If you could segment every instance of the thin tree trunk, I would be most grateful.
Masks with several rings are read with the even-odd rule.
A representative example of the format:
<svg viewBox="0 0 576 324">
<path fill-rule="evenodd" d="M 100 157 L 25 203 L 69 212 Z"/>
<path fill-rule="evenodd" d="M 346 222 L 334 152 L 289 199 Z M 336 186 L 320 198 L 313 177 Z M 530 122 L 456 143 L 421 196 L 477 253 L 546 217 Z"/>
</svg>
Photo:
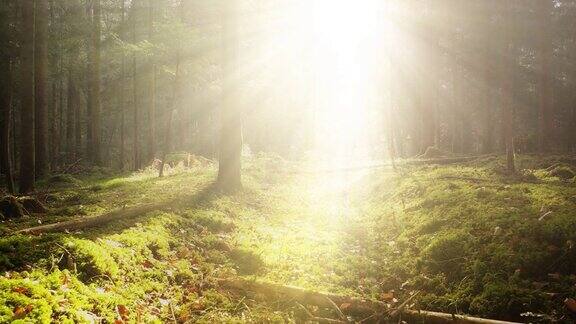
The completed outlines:
<svg viewBox="0 0 576 324">
<path fill-rule="evenodd" d="M 134 128 L 133 139 L 134 169 L 138 171 L 141 167 L 140 144 L 140 111 L 138 100 L 137 68 L 137 54 L 133 53 L 132 62 L 133 74 L 132 78 L 133 80 L 133 102 L 134 116 L 133 125 Z M 134 0 L 132 3 L 132 40 L 135 45 L 137 38 L 136 34 L 137 22 L 137 2 Z"/>
<path fill-rule="evenodd" d="M 35 35 L 34 0 L 21 0 L 22 14 L 21 54 L 20 58 L 21 64 L 20 71 L 21 69 L 21 105 L 20 164 L 20 176 L 19 181 L 20 186 L 19 191 L 23 194 L 28 194 L 34 190 L 35 180 L 35 144 L 34 132 L 35 128 L 34 123 L 35 110 L 34 95 L 34 50 Z"/>
<path fill-rule="evenodd" d="M 56 98 L 57 89 L 56 85 L 57 79 L 53 77 L 51 79 L 51 85 L 49 110 L 50 114 L 49 118 L 50 130 L 50 143 L 49 147 L 50 151 L 50 166 L 51 170 L 56 170 L 58 167 L 58 155 L 60 138 L 58 136 L 58 125 L 57 102 L 57 96 Z M 54 0 L 50 0 L 49 10 L 50 18 L 50 33 L 55 33 L 56 31 L 54 27 L 56 26 L 55 11 L 55 4 Z M 57 56 L 53 55 L 49 65 L 56 71 L 58 64 Z"/>
<path fill-rule="evenodd" d="M 10 146 L 10 136 L 12 113 L 12 102 L 13 96 L 11 59 L 6 59 L 0 60 L 0 72 L 4 77 L 0 79 L 0 164 L 5 177 L 6 186 L 9 193 L 14 194 L 16 190 L 13 178 L 12 162 Z"/>
<path fill-rule="evenodd" d="M 48 18 L 49 14 L 48 7 L 48 0 L 35 0 L 35 73 L 35 100 L 35 151 L 36 161 L 35 160 L 36 177 L 46 176 L 49 172 L 48 143 L 48 112 L 47 101 L 48 47 Z"/>
<path fill-rule="evenodd" d="M 539 148 L 541 152 L 547 151 L 552 147 L 554 134 L 553 92 L 553 87 L 551 73 L 552 43 L 552 34 L 551 30 L 552 20 L 553 0 L 537 0 L 538 6 L 537 13 L 541 14 L 539 29 L 539 54 L 538 52 L 539 66 L 538 74 L 539 80 L 539 128 L 538 132 L 539 136 Z"/>
<path fill-rule="evenodd" d="M 57 81 L 52 79 L 51 92 L 51 109 L 52 114 L 51 119 L 51 137 L 52 141 L 51 150 L 51 166 L 52 170 L 56 170 L 59 167 L 58 162 L 58 155 L 60 143 L 59 133 L 58 126 L 58 119 L 59 117 L 57 111 Z M 56 63 L 52 66 L 57 66 L 56 61 L 53 62 Z"/>
<path fill-rule="evenodd" d="M 64 56 L 63 43 L 64 39 L 63 36 L 64 24 L 61 20 L 59 28 L 59 60 L 58 67 L 59 65 L 58 80 L 58 114 L 59 118 L 58 122 L 59 126 L 59 148 L 58 152 L 56 152 L 58 160 L 61 162 L 61 154 L 63 151 L 65 135 L 64 118 Z"/>
<path fill-rule="evenodd" d="M 155 118 L 156 102 L 156 67 L 154 58 L 152 55 L 149 61 L 150 65 L 149 78 L 149 87 L 148 116 L 149 125 L 148 142 L 148 153 L 149 151 L 148 159 L 152 161 L 156 158 L 156 122 Z M 153 26 L 154 20 L 154 4 L 156 0 L 149 0 L 148 5 L 148 41 L 152 42 L 154 34 Z"/>
<path fill-rule="evenodd" d="M 73 70 L 72 66 L 75 66 L 75 62 L 71 62 L 68 73 L 68 96 L 67 101 L 66 136 L 66 145 L 67 159 L 69 163 L 74 163 L 77 157 L 76 154 L 77 143 L 76 142 L 76 121 L 77 117 L 76 114 L 78 110 L 79 102 L 79 96 L 78 91 L 76 87 L 76 83 L 74 79 Z"/>
<path fill-rule="evenodd" d="M 100 67 L 101 51 L 101 7 L 100 0 L 93 0 L 92 7 L 92 22 L 91 45 L 90 51 L 92 52 L 90 64 L 89 82 L 90 93 L 89 97 L 90 105 L 89 113 L 90 125 L 90 142 L 91 162 L 97 165 L 102 165 L 101 152 L 101 113 L 100 82 L 100 77 L 101 71 Z"/>
<path fill-rule="evenodd" d="M 126 72 L 126 54 L 124 49 L 122 49 L 121 70 L 120 82 L 120 86 L 119 107 L 121 111 L 120 132 L 120 151 L 119 156 L 120 162 L 119 166 L 120 170 L 124 170 L 125 166 L 125 99 L 125 94 Z M 126 14 L 126 4 L 125 0 L 121 0 L 121 6 L 122 10 L 121 15 L 121 27 L 120 36 L 122 41 L 127 41 L 126 32 L 125 20 Z"/>
<path fill-rule="evenodd" d="M 494 57 L 492 54 L 494 43 L 491 41 L 493 29 L 491 27 L 491 21 L 492 11 L 490 6 L 486 6 L 483 17 L 484 27 L 482 31 L 485 35 L 482 40 L 484 48 L 481 57 L 483 69 L 483 77 L 481 81 L 483 93 L 482 97 L 483 101 L 481 108 L 483 110 L 481 114 L 482 118 L 482 134 L 481 151 L 484 155 L 492 152 L 494 148 L 494 134 L 493 101 L 493 88 L 492 83 L 494 82 L 493 73 L 493 63 Z"/>
<path fill-rule="evenodd" d="M 223 88 L 221 111 L 221 123 L 219 164 L 218 183 L 221 189 L 228 191 L 234 191 L 242 188 L 241 175 L 242 131 L 241 111 L 237 100 L 238 84 L 237 72 L 238 66 L 239 36 L 239 4 L 238 0 L 228 0 L 225 5 L 222 18 L 223 30 L 222 44 L 223 50 Z"/>
</svg>

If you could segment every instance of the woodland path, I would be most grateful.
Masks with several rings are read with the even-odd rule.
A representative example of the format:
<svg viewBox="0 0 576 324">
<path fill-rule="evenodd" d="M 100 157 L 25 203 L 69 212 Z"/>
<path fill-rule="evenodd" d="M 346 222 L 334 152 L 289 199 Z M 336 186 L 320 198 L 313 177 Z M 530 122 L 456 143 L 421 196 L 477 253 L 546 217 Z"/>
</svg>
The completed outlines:
<svg viewBox="0 0 576 324">
<path fill-rule="evenodd" d="M 369 192 L 362 190 L 362 183 L 374 173 L 393 175 L 391 167 L 375 169 L 361 169 L 293 175 L 290 180 L 279 186 L 272 185 L 268 193 L 269 199 L 274 200 L 274 206 L 264 203 L 256 214 L 245 215 L 238 223 L 238 228 L 235 234 L 235 242 L 261 256 L 266 266 L 266 270 L 258 276 L 262 279 L 278 283 L 311 288 L 317 290 L 351 292 L 343 289 L 342 282 L 346 281 L 347 271 L 362 271 L 342 262 L 346 257 L 359 252 L 356 234 L 351 225 L 356 222 L 363 204 L 368 197 Z"/>
</svg>

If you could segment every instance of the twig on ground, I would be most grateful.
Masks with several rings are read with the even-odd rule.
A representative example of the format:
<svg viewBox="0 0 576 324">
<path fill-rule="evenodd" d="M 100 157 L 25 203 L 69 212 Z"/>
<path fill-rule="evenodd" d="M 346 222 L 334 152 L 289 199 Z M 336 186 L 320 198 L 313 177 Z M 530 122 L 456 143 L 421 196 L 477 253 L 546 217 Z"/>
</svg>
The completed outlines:
<svg viewBox="0 0 576 324">
<path fill-rule="evenodd" d="M 338 306 L 328 297 L 325 298 L 328 300 L 328 301 L 336 311 L 341 319 L 347 321 L 349 320 L 347 318 Z"/>
<path fill-rule="evenodd" d="M 390 313 L 390 317 L 395 317 L 399 315 L 406 307 L 409 303 L 413 300 L 421 293 L 420 291 L 416 291 L 413 295 L 408 298 L 402 303 L 394 310 Z"/>
</svg>

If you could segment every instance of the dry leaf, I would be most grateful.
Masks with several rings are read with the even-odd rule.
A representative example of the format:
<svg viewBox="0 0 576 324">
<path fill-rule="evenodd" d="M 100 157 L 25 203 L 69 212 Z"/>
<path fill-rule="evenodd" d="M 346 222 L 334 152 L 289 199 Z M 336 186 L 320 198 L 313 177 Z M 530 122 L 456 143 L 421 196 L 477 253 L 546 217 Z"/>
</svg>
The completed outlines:
<svg viewBox="0 0 576 324">
<path fill-rule="evenodd" d="M 118 305 L 117 308 L 118 313 L 122 319 L 124 321 L 128 321 L 129 312 L 128 308 L 124 305 Z"/>
<path fill-rule="evenodd" d="M 146 269 L 149 269 L 153 267 L 153 265 L 151 261 L 147 260 L 146 260 L 142 263 L 142 267 Z"/>
<path fill-rule="evenodd" d="M 14 287 L 13 289 L 12 287 L 12 292 L 14 292 L 22 294 L 27 294 L 29 291 L 29 289 L 25 287 Z"/>
<path fill-rule="evenodd" d="M 571 312 L 576 313 L 576 300 L 575 300 L 571 298 L 566 298 L 564 302 L 566 306 Z"/>
<path fill-rule="evenodd" d="M 394 291 L 388 291 L 390 292 L 382 293 L 380 296 L 381 300 L 386 301 L 388 302 L 393 301 L 394 297 Z"/>
<path fill-rule="evenodd" d="M 348 310 L 346 309 L 350 308 L 351 304 L 349 303 L 344 303 L 340 305 L 340 309 L 343 310 Z"/>
<path fill-rule="evenodd" d="M 33 307 L 32 305 L 27 305 L 26 307 L 18 306 L 15 307 L 13 313 L 14 313 L 14 317 L 18 319 L 23 318 L 29 313 L 32 311 Z"/>
<path fill-rule="evenodd" d="M 13 311 L 15 319 L 16 318 L 22 318 L 26 315 L 26 311 L 24 307 L 20 306 L 16 306 Z"/>
</svg>

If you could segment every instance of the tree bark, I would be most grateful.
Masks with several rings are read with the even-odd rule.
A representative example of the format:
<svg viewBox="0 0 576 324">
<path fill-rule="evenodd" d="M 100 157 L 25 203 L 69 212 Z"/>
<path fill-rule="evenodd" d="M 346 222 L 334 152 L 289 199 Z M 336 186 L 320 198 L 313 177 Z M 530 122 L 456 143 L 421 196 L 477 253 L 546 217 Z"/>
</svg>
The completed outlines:
<svg viewBox="0 0 576 324">
<path fill-rule="evenodd" d="M 122 172 L 125 167 L 125 148 L 126 144 L 125 135 L 125 109 L 126 67 L 126 54 L 124 49 L 122 49 L 121 68 L 119 96 L 119 107 L 121 116 L 120 127 L 120 137 L 119 168 Z M 125 0 L 121 0 L 121 24 L 120 37 L 122 41 L 127 41 L 126 32 L 125 20 L 126 14 L 126 4 Z"/>
<path fill-rule="evenodd" d="M 89 80 L 89 112 L 90 126 L 89 130 L 90 134 L 90 154 L 91 162 L 97 165 L 102 165 L 101 152 L 101 118 L 100 77 L 101 71 L 100 67 L 101 53 L 101 5 L 100 0 L 92 0 L 92 21 L 91 44 L 90 49 L 91 53 Z"/>
<path fill-rule="evenodd" d="M 0 61 L 0 72 L 4 77 L 0 78 L 0 164 L 5 177 L 6 187 L 9 193 L 14 194 L 15 192 L 15 186 L 13 178 L 12 162 L 10 146 L 10 136 L 12 113 L 12 102 L 13 96 L 12 77 L 11 58 L 5 58 Z"/>
<path fill-rule="evenodd" d="M 35 162 L 36 176 L 41 177 L 47 175 L 49 171 L 48 142 L 48 109 L 47 105 L 48 93 L 47 91 L 48 81 L 48 19 L 49 15 L 48 0 L 36 0 L 35 3 L 35 67 L 35 125 L 35 152 L 36 160 Z"/>
<path fill-rule="evenodd" d="M 222 86 L 221 120 L 218 184 L 221 189 L 228 192 L 242 189 L 241 175 L 242 129 L 241 110 L 237 99 L 238 85 L 239 80 L 237 75 L 239 47 L 239 4 L 238 0 L 228 0 L 223 2 L 224 6 L 222 14 L 222 44 L 223 54 L 222 71 L 223 75 Z"/>
<path fill-rule="evenodd" d="M 156 111 L 156 68 L 154 55 L 151 55 L 149 62 L 150 67 L 148 84 L 149 88 L 148 109 L 148 119 L 149 123 L 148 136 L 148 160 L 153 161 L 156 157 L 156 120 L 155 115 Z M 153 42 L 154 30 L 153 26 L 154 22 L 154 4 L 156 0 L 149 0 L 148 5 L 148 41 Z"/>
<path fill-rule="evenodd" d="M 134 165 L 134 170 L 139 170 L 141 167 L 140 144 L 140 111 L 138 100 L 137 68 L 137 54 L 133 52 L 132 62 L 133 76 L 132 74 L 133 84 L 133 108 L 134 112 L 133 123 L 133 143 Z M 137 1 L 135 0 L 132 3 L 132 40 L 135 45 L 137 38 L 136 34 L 137 22 Z"/>
<path fill-rule="evenodd" d="M 502 115 L 503 137 L 506 151 L 507 171 L 512 174 L 516 172 L 514 139 L 515 135 L 514 130 L 514 119 L 515 93 L 514 85 L 515 79 L 514 75 L 517 64 L 517 54 L 515 50 L 514 37 L 514 32 L 515 18 L 509 3 L 503 4 L 506 12 L 502 24 L 504 24 L 502 34 L 503 34 L 502 51 L 504 58 L 500 63 L 501 67 L 500 71 L 502 86 L 501 84 Z"/>
<path fill-rule="evenodd" d="M 68 73 L 68 96 L 67 101 L 66 136 L 66 153 L 67 161 L 70 163 L 74 162 L 76 158 L 76 150 L 77 146 L 76 139 L 76 115 L 80 101 L 78 90 L 76 87 L 76 83 L 74 79 L 73 71 L 74 61 L 71 61 Z"/>
<path fill-rule="evenodd" d="M 34 190 L 35 180 L 35 125 L 34 76 L 34 53 L 35 33 L 34 0 L 22 0 L 21 5 L 22 10 L 21 53 L 20 59 L 21 63 L 21 91 L 20 95 L 21 107 L 20 162 L 20 169 L 19 190 L 21 194 L 28 194 Z"/>
<path fill-rule="evenodd" d="M 553 93 L 553 88 L 551 70 L 552 48 L 552 34 L 551 30 L 552 20 L 553 0 L 537 0 L 538 6 L 536 12 L 540 14 L 538 59 L 539 61 L 538 75 L 539 91 L 539 127 L 538 131 L 539 139 L 539 146 L 540 152 L 548 151 L 553 146 L 554 128 Z"/>
</svg>

